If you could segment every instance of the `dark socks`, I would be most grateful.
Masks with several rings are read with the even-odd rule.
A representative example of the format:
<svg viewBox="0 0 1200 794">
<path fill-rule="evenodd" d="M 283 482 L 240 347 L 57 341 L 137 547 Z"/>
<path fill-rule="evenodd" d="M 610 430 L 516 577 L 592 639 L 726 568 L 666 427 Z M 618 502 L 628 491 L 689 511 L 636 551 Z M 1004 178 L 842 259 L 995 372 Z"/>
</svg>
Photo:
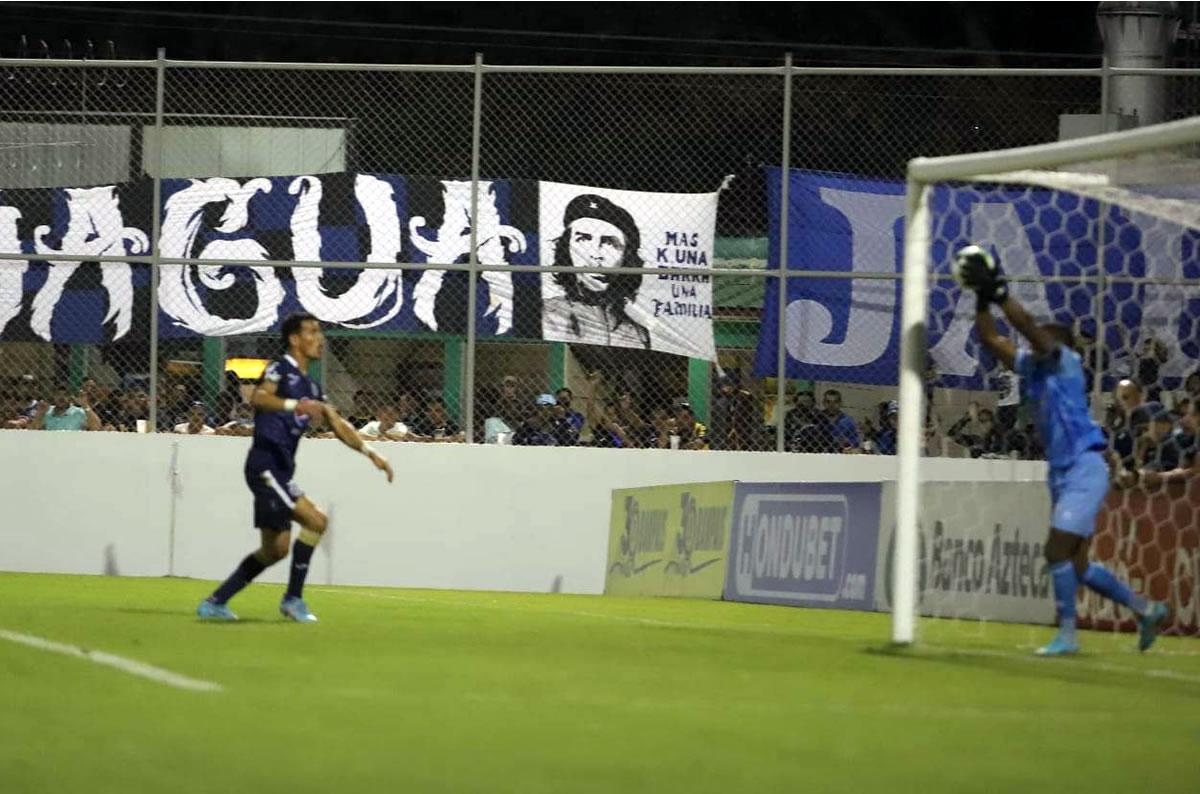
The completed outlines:
<svg viewBox="0 0 1200 794">
<path fill-rule="evenodd" d="M 289 579 L 286 596 L 298 598 L 302 596 L 303 588 L 315 547 L 306 543 L 297 537 L 293 544 Z"/>
<path fill-rule="evenodd" d="M 267 565 L 259 561 L 256 555 L 252 553 L 243 559 L 234 573 L 214 591 L 210 599 L 216 603 L 223 604 L 247 586 L 252 580 L 266 569 Z"/>
</svg>

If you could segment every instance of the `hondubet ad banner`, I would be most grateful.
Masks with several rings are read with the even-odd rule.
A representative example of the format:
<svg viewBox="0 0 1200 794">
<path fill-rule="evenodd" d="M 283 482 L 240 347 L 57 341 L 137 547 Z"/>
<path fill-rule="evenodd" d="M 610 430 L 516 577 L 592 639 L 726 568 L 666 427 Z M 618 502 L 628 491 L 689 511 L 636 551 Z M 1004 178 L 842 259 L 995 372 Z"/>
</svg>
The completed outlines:
<svg viewBox="0 0 1200 794">
<path fill-rule="evenodd" d="M 881 502 L 880 483 L 806 483 L 762 484 L 738 482 L 734 493 L 734 519 L 725 592 L 726 600 L 814 607 L 872 610 Z"/>
</svg>

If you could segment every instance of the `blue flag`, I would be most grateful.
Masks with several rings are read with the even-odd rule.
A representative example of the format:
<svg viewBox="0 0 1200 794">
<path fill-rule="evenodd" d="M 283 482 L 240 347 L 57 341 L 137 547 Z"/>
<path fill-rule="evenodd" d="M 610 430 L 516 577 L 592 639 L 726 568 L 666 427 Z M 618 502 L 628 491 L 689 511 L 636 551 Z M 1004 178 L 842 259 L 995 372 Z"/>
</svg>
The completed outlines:
<svg viewBox="0 0 1200 794">
<path fill-rule="evenodd" d="M 938 386 L 977 389 L 992 387 L 998 364 L 981 350 L 973 330 L 975 299 L 950 280 L 950 264 L 957 249 L 972 242 L 989 248 L 1003 263 L 1014 293 L 1039 321 L 1068 324 L 1082 342 L 1088 367 L 1094 367 L 1096 346 L 1100 348 L 1105 389 L 1119 377 L 1134 377 L 1173 389 L 1200 366 L 1200 287 L 1200 233 L 1168 221 L 1064 191 L 1007 185 L 975 183 L 937 186 L 930 191 L 929 291 L 926 344 L 929 370 Z M 785 311 L 786 377 L 824 381 L 893 385 L 899 380 L 901 281 L 846 278 L 843 274 L 884 275 L 903 272 L 905 184 L 895 180 L 876 180 L 795 170 L 789 173 L 788 271 L 819 271 L 818 275 L 789 277 Z M 778 350 L 778 278 L 769 278 L 754 372 L 761 377 L 776 375 Z M 781 170 L 767 169 L 770 242 L 768 269 L 779 270 Z"/>
</svg>

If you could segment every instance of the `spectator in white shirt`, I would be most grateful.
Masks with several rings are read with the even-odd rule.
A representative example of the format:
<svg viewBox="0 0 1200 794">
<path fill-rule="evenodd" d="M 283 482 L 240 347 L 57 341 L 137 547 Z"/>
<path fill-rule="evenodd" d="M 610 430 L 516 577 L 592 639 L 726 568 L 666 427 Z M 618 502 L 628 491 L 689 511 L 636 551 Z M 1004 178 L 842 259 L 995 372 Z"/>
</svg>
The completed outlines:
<svg viewBox="0 0 1200 794">
<path fill-rule="evenodd" d="M 252 436 L 254 432 L 254 409 L 250 403 L 244 402 L 237 405 L 233 410 L 230 421 L 219 427 L 215 431 L 217 435 L 236 436 Z"/>
<path fill-rule="evenodd" d="M 206 424 L 207 412 L 205 405 L 201 402 L 194 402 L 190 407 L 187 421 L 174 426 L 173 432 L 179 434 L 213 435 L 216 431 Z"/>
<path fill-rule="evenodd" d="M 399 421 L 397 408 L 393 404 L 388 403 L 381 406 L 377 411 L 375 420 L 364 425 L 358 432 L 361 437 L 368 440 L 383 440 L 406 441 L 412 439 L 408 426 Z"/>
</svg>

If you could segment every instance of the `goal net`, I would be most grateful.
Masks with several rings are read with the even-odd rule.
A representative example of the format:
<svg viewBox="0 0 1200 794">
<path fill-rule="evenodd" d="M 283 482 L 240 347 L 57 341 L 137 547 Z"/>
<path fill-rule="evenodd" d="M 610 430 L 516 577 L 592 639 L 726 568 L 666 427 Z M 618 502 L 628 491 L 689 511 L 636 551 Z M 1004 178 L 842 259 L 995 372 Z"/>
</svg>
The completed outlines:
<svg viewBox="0 0 1200 794">
<path fill-rule="evenodd" d="M 1051 511 L 1042 448 L 1018 381 L 981 348 L 974 330 L 975 299 L 950 277 L 954 253 L 967 244 L 979 244 L 998 258 L 1009 277 L 1012 292 L 1037 320 L 1071 327 L 1084 364 L 1092 416 L 1107 432 L 1112 481 L 1089 552 L 1138 591 L 1171 606 L 1170 634 L 1200 634 L 1200 478 L 1192 464 L 1200 396 L 1200 117 L 1126 132 L 1037 147 L 909 162 L 904 275 L 898 478 L 889 580 L 895 642 L 938 641 L 1000 622 L 1014 624 L 1002 631 L 1032 645 L 1049 638 L 1056 608 L 1043 551 Z M 1081 627 L 1120 632 L 1134 629 L 1133 615 L 1081 587 L 1076 600 Z M 996 311 L 1002 332 L 1012 334 Z"/>
</svg>

